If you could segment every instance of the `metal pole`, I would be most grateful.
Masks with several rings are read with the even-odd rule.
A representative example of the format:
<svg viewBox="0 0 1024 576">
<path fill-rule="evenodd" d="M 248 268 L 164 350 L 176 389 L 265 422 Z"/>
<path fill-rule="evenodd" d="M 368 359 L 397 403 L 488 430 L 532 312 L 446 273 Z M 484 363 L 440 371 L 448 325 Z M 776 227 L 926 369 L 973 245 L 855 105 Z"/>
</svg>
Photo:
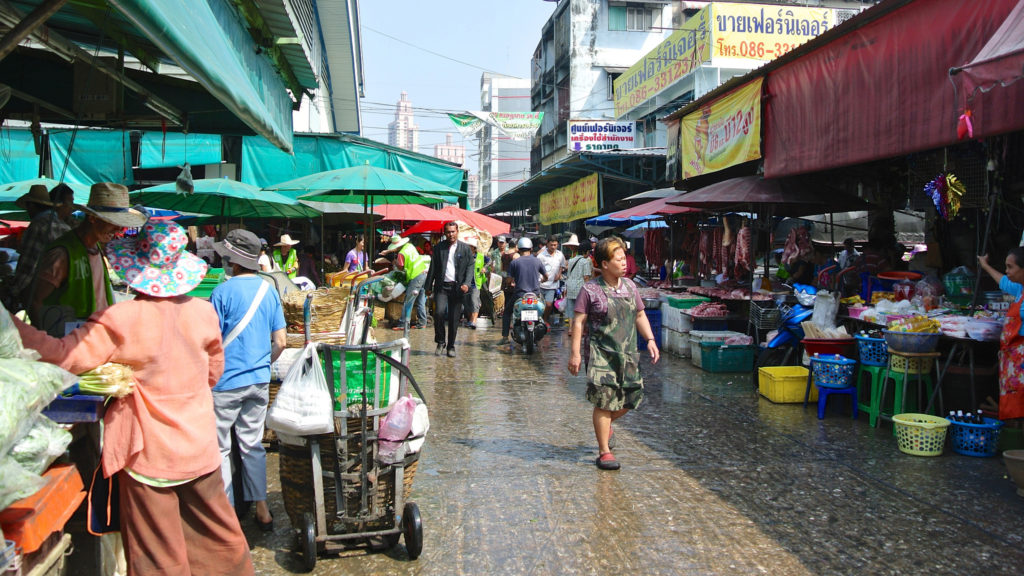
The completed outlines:
<svg viewBox="0 0 1024 576">
<path fill-rule="evenodd" d="M 998 198 L 998 194 L 990 194 L 989 212 L 986 219 L 986 223 L 984 235 L 984 239 L 979 251 L 979 256 L 987 253 L 992 218 Z M 976 279 L 972 297 L 971 310 L 973 311 L 978 301 L 979 292 L 982 275 L 976 273 Z"/>
<path fill-rule="evenodd" d="M 31 34 L 37 28 L 45 22 L 54 14 L 60 10 L 67 0 L 46 0 L 23 18 L 5 35 L 0 40 L 0 62 L 15 49 L 19 43 Z"/>
</svg>

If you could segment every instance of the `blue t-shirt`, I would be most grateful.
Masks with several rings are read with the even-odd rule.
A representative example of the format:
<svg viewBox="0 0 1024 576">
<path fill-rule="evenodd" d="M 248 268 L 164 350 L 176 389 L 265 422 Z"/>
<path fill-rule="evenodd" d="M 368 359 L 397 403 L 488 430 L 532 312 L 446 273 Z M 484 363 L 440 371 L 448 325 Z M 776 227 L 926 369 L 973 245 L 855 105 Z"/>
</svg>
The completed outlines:
<svg viewBox="0 0 1024 576">
<path fill-rule="evenodd" d="M 251 385 L 269 383 L 270 377 L 271 333 L 286 327 L 279 293 L 270 285 L 260 305 L 247 326 L 225 349 L 225 371 L 213 391 L 228 391 Z M 231 279 L 215 288 L 209 300 L 219 315 L 222 339 L 226 337 L 241 321 L 250 307 L 263 280 L 259 277 L 249 275 Z"/>
<path fill-rule="evenodd" d="M 540 259 L 532 255 L 526 255 L 512 261 L 509 270 L 509 275 L 513 280 L 515 284 L 514 289 L 518 292 L 530 292 L 539 293 L 540 289 L 540 279 L 541 275 L 546 273 L 546 269 Z"/>
<path fill-rule="evenodd" d="M 1000 279 L 999 288 L 1005 293 L 1013 296 L 1014 301 L 1020 300 L 1021 297 L 1024 292 L 1024 286 L 1021 285 L 1012 281 L 1005 275 Z M 1019 333 L 1020 335 L 1024 336 L 1024 323 L 1022 323 Z M 1024 317 L 1024 309 L 1022 309 L 1022 317 Z"/>
</svg>

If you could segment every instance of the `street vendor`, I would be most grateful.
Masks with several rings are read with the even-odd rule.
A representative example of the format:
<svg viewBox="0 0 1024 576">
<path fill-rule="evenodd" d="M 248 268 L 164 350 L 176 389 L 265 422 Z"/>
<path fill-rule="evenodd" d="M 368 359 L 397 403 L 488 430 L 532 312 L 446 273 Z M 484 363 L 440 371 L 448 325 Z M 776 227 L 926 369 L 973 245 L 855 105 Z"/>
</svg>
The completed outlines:
<svg viewBox="0 0 1024 576">
<path fill-rule="evenodd" d="M 1024 247 L 1017 247 L 1010 250 L 1005 259 L 1006 274 L 1002 274 L 989 264 L 987 254 L 978 257 L 979 266 L 997 282 L 1001 291 L 1012 296 L 1015 300 L 1008 310 L 1000 341 L 999 362 L 999 373 L 1000 393 L 998 418 L 1002 420 L 1024 418 L 1024 322 L 1022 322 L 1022 303 L 1024 295 Z"/>
<path fill-rule="evenodd" d="M 30 218 L 30 224 L 22 236 L 19 248 L 19 257 L 10 294 L 19 302 L 26 303 L 30 301 L 32 296 L 30 288 L 41 256 L 51 243 L 66 233 L 71 229 L 67 221 L 74 207 L 73 190 L 65 184 L 59 184 L 48 192 L 43 184 L 31 185 L 29 192 L 16 200 L 16 205 L 27 212 Z"/>
<path fill-rule="evenodd" d="M 406 286 L 404 303 L 400 320 L 392 329 L 397 330 L 404 330 L 407 325 L 413 328 L 425 328 L 427 321 L 425 285 L 430 262 L 430 257 L 419 253 L 408 238 L 397 235 L 391 237 L 390 243 L 383 253 L 388 254 L 398 252 L 395 256 L 395 270 L 400 270 L 404 273 Z M 417 322 L 410 324 L 413 306 L 417 310 Z"/>
<path fill-rule="evenodd" d="M 286 273 L 290 279 L 294 279 L 297 275 L 298 269 L 298 259 L 297 254 L 293 247 L 301 241 L 291 239 L 290 234 L 283 234 L 275 245 L 277 248 L 273 249 L 272 258 L 274 265 L 274 269 L 282 271 Z"/>
<path fill-rule="evenodd" d="M 78 375 L 110 361 L 126 365 L 134 371 L 134 392 L 108 404 L 105 415 L 101 474 L 106 477 L 118 476 L 120 504 L 120 527 L 130 574 L 254 574 L 248 544 L 223 487 L 212 392 L 225 367 L 218 316 L 211 303 L 185 295 L 201 282 L 208 268 L 202 260 L 186 252 L 187 234 L 173 222 L 146 223 L 136 238 L 109 242 L 106 250 L 112 266 L 138 296 L 94 313 L 84 325 L 59 340 L 14 319 L 25 347 L 38 351 L 43 359 Z"/>
<path fill-rule="evenodd" d="M 87 205 L 77 207 L 86 213 L 86 218 L 79 226 L 52 242 L 39 263 L 28 308 L 32 324 L 55 336 L 62 336 L 95 313 L 113 304 L 113 293 L 101 247 L 112 240 L 126 228 L 143 226 L 147 219 L 146 214 L 131 207 L 127 188 L 123 185 L 108 182 L 93 184 Z"/>
</svg>

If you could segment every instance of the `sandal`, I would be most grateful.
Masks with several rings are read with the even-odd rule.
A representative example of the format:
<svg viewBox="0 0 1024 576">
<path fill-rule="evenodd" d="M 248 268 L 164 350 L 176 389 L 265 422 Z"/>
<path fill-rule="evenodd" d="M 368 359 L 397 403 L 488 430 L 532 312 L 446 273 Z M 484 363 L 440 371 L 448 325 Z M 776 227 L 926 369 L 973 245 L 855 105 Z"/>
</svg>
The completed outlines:
<svg viewBox="0 0 1024 576">
<path fill-rule="evenodd" d="M 611 452 L 600 454 L 596 461 L 596 464 L 599 469 L 606 470 L 620 470 L 620 465 Z"/>
</svg>

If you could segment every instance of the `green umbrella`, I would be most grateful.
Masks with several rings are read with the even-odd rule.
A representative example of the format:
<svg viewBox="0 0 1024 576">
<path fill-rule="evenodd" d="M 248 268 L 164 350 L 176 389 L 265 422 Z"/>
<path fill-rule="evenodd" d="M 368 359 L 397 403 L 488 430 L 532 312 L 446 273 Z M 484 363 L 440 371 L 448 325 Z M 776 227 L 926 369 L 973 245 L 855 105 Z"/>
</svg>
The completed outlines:
<svg viewBox="0 0 1024 576">
<path fill-rule="evenodd" d="M 61 182 L 44 177 L 9 183 L 0 185 L 0 211 L 24 211 L 14 203 L 18 198 L 29 192 L 32 185 L 41 184 L 46 186 L 47 190 L 51 190 Z M 90 187 L 75 183 L 65 182 L 74 192 L 74 199 L 77 204 L 87 204 Z"/>
<path fill-rule="evenodd" d="M 326 203 L 360 204 L 368 207 L 387 204 L 424 204 L 455 203 L 467 193 L 414 175 L 365 164 L 358 166 L 312 174 L 264 188 L 264 190 L 279 192 L 291 197 Z"/>
<path fill-rule="evenodd" d="M 296 218 L 319 217 L 320 213 L 311 207 L 300 204 L 297 200 L 277 193 L 261 190 L 255 186 L 224 178 L 216 179 L 199 179 L 194 181 L 194 192 L 190 194 L 178 192 L 173 182 L 150 187 L 130 193 L 131 201 L 151 207 L 229 218 Z"/>
</svg>

